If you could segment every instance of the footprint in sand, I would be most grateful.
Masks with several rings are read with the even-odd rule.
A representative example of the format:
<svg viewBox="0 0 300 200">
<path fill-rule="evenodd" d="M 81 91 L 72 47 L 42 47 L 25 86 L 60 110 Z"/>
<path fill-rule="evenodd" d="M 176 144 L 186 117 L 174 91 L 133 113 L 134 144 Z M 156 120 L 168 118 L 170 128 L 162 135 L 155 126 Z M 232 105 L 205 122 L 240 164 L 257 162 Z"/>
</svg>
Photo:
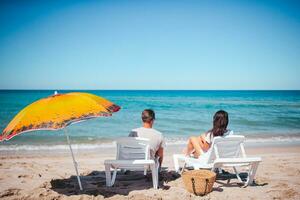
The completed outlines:
<svg viewBox="0 0 300 200">
<path fill-rule="evenodd" d="M 285 199 L 290 198 L 297 196 L 298 196 L 298 194 L 295 190 L 291 189 L 287 189 L 289 190 L 285 190 L 283 193 L 284 195 L 283 196 Z"/>
<path fill-rule="evenodd" d="M 16 188 L 10 188 L 2 192 L 0 192 L 0 198 L 8 197 L 11 196 L 18 195 L 20 191 L 20 189 Z"/>
<path fill-rule="evenodd" d="M 33 178 L 33 175 L 32 175 L 20 174 L 22 175 L 18 175 L 18 178 Z"/>
</svg>

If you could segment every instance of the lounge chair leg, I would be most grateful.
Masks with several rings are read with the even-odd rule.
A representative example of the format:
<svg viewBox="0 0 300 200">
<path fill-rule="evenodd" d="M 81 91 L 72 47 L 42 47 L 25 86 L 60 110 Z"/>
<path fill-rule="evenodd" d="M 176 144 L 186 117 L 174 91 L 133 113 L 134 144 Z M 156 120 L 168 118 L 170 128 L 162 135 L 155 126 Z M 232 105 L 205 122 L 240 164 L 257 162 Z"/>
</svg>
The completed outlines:
<svg viewBox="0 0 300 200">
<path fill-rule="evenodd" d="M 258 163 L 256 161 L 255 164 L 254 162 L 250 168 L 248 175 L 248 179 L 246 183 L 247 186 L 253 184 L 253 181 L 258 167 Z"/>
<path fill-rule="evenodd" d="M 234 170 L 236 175 L 239 182 L 244 183 L 241 178 L 240 179 L 239 173 L 236 168 L 237 167 L 233 167 Z"/>
<path fill-rule="evenodd" d="M 173 155 L 173 158 L 175 170 L 177 172 L 179 172 L 179 163 L 177 155 Z"/>
<path fill-rule="evenodd" d="M 110 167 L 112 166 L 108 165 L 105 165 L 105 169 L 106 179 L 106 186 L 111 187 L 111 176 Z"/>
<path fill-rule="evenodd" d="M 182 168 L 179 173 L 182 174 L 186 166 L 186 164 L 185 162 Z"/>
<path fill-rule="evenodd" d="M 155 160 L 155 165 L 158 175 L 160 173 L 161 167 L 159 162 L 159 158 L 158 156 Z"/>
<path fill-rule="evenodd" d="M 221 174 L 222 173 L 222 169 L 221 168 L 217 168 L 218 173 Z"/>
<path fill-rule="evenodd" d="M 111 186 L 113 186 L 115 182 L 117 173 L 117 168 L 115 168 L 113 174 L 111 184 Z"/>
<path fill-rule="evenodd" d="M 158 173 L 155 165 L 151 165 L 150 167 L 152 172 L 152 176 L 153 186 L 154 189 L 158 189 Z"/>
</svg>

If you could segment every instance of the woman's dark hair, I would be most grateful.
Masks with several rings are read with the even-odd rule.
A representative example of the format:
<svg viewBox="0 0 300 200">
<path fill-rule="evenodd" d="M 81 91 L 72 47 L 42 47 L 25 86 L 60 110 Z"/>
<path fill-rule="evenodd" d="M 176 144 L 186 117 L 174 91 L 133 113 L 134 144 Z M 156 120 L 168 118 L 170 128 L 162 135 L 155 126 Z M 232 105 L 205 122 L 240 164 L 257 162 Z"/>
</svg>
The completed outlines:
<svg viewBox="0 0 300 200">
<path fill-rule="evenodd" d="M 142 121 L 145 122 L 149 123 L 154 120 L 155 120 L 155 114 L 153 110 L 151 109 L 145 109 L 142 113 Z"/>
<path fill-rule="evenodd" d="M 208 132 L 211 132 L 213 135 L 213 137 L 219 136 L 223 136 L 226 131 L 227 133 L 227 126 L 229 121 L 228 117 L 228 113 L 227 112 L 223 110 L 220 110 L 216 112 L 213 118 L 213 128 Z"/>
</svg>

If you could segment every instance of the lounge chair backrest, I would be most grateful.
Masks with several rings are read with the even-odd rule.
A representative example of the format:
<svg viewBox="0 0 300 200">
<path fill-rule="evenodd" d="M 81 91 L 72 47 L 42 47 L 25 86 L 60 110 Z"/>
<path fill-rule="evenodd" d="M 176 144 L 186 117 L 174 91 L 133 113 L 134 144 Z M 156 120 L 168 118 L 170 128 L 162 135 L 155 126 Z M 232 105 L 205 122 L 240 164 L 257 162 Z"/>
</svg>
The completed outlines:
<svg viewBox="0 0 300 200">
<path fill-rule="evenodd" d="M 233 135 L 229 136 L 223 137 L 218 137 L 214 138 L 214 146 L 213 144 L 214 151 L 216 158 L 234 158 L 243 157 L 247 156 L 245 154 L 243 143 L 244 144 L 245 137 L 240 135 Z"/>
<path fill-rule="evenodd" d="M 117 154 L 116 159 L 119 160 L 148 160 L 149 158 L 150 153 L 149 144 L 149 140 L 144 138 L 134 137 L 121 137 L 123 138 L 119 138 L 116 140 L 117 144 Z"/>
<path fill-rule="evenodd" d="M 240 135 L 227 135 L 229 136 L 221 137 L 215 137 L 213 140 L 212 145 L 208 152 L 206 153 L 207 158 L 207 163 L 213 163 L 216 158 L 229 158 L 246 157 L 246 156 L 243 144 L 244 144 L 245 137 Z"/>
</svg>

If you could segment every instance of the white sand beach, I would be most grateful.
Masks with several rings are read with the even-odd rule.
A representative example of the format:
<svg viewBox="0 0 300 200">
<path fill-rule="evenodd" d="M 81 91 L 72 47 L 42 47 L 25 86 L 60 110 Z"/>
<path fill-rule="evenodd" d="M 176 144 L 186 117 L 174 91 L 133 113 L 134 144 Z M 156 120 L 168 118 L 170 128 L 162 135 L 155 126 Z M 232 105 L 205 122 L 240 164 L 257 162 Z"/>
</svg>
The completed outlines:
<svg viewBox="0 0 300 200">
<path fill-rule="evenodd" d="M 79 191 L 71 158 L 68 151 L 55 151 L 51 152 L 41 151 L 9 151 L 0 153 L 0 198 L 9 200 L 16 199 L 104 199 L 116 200 L 127 199 L 137 200 L 140 199 L 181 199 L 279 199 L 300 199 L 300 160 L 299 156 L 300 150 L 300 146 L 284 146 L 260 148 L 246 148 L 247 154 L 261 156 L 263 160 L 258 169 L 256 177 L 256 185 L 244 188 L 237 184 L 237 179 L 232 179 L 229 185 L 226 180 L 217 180 L 211 193 L 203 197 L 196 196 L 186 191 L 183 184 L 182 179 L 179 175 L 175 173 L 171 154 L 180 152 L 183 146 L 168 146 L 165 153 L 165 159 L 163 164 L 164 170 L 161 177 L 160 187 L 157 191 L 152 188 L 151 176 L 144 177 L 142 173 L 138 172 L 131 172 L 126 175 L 118 175 L 114 187 L 110 188 L 105 186 L 105 178 L 103 161 L 106 159 L 113 159 L 115 156 L 115 149 L 81 150 L 75 150 L 84 189 L 83 193 Z"/>
</svg>

